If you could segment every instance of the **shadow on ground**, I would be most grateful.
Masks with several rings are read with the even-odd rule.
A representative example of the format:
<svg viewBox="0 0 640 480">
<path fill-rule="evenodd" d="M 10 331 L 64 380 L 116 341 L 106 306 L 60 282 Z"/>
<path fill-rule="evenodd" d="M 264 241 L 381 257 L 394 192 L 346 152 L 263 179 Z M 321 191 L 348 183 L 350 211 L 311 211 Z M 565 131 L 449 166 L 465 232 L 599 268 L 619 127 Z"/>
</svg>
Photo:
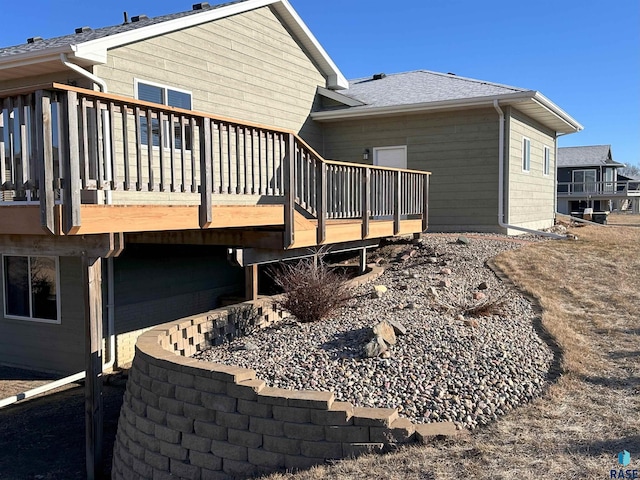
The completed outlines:
<svg viewBox="0 0 640 480">
<path fill-rule="evenodd" d="M 0 409 L 0 480 L 73 480 L 86 478 L 85 449 L 84 387 L 80 385 L 66 390 L 25 401 Z M 114 381 L 107 377 L 103 390 L 104 412 L 104 444 L 103 455 L 104 459 L 103 478 L 109 479 L 113 446 L 124 389 L 124 381 L 120 379 Z"/>
</svg>

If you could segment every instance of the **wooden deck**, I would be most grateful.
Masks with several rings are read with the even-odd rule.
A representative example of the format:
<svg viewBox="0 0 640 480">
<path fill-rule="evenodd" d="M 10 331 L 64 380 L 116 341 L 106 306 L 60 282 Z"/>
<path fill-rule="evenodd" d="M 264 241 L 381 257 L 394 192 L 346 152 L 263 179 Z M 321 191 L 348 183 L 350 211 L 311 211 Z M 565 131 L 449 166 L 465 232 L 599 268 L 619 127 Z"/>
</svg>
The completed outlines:
<svg viewBox="0 0 640 480">
<path fill-rule="evenodd" d="M 44 235 L 67 236 L 177 231 L 210 232 L 234 229 L 280 236 L 282 250 L 421 232 L 427 229 L 429 173 L 325 160 L 293 132 L 192 111 L 52 83 L 46 90 L 14 92 L 0 100 L 0 231 L 6 235 Z M 206 234 L 210 242 L 216 235 Z"/>
</svg>

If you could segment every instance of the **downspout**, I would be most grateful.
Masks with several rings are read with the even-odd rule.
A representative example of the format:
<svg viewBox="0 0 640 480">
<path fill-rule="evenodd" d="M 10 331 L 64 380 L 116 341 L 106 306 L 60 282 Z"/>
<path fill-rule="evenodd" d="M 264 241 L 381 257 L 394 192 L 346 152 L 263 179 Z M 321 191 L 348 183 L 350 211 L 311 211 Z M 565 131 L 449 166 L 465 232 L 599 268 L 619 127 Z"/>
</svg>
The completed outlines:
<svg viewBox="0 0 640 480">
<path fill-rule="evenodd" d="M 114 300 L 114 261 L 112 256 L 107 259 L 107 314 L 108 320 L 107 331 L 109 360 L 103 364 L 103 371 L 113 368 L 116 356 L 115 351 L 115 323 Z M 99 77 L 76 64 L 70 62 L 66 54 L 62 53 L 60 56 L 61 62 L 70 69 L 89 79 L 99 87 L 102 93 L 108 93 L 107 83 Z M 110 190 L 105 191 L 105 202 L 107 205 L 112 204 L 112 194 Z"/>
<path fill-rule="evenodd" d="M 505 134 L 504 135 L 505 126 L 505 119 L 503 110 L 500 108 L 498 100 L 494 99 L 493 105 L 499 116 L 499 168 L 498 191 L 498 225 L 503 228 L 521 231 L 527 233 L 549 237 L 551 238 L 562 239 L 567 238 L 564 236 L 548 232 L 544 232 L 539 230 L 529 229 L 523 227 L 511 225 L 505 223 L 504 212 L 504 158 Z"/>
</svg>

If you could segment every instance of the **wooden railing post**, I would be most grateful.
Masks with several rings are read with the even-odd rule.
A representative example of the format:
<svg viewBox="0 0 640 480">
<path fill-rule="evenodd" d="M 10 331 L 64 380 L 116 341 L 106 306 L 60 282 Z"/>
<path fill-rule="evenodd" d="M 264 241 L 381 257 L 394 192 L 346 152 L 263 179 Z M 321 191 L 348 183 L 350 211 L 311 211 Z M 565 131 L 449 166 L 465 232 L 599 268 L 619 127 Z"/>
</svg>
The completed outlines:
<svg viewBox="0 0 640 480">
<path fill-rule="evenodd" d="M 394 216 L 394 235 L 397 235 L 400 231 L 400 224 L 401 196 L 402 192 L 401 187 L 401 173 L 399 170 L 395 170 L 393 174 L 394 176 L 393 188 Z"/>
<path fill-rule="evenodd" d="M 55 234 L 55 225 L 54 210 L 55 206 L 53 152 L 52 137 L 51 100 L 50 93 L 39 89 L 36 93 L 35 117 L 34 121 L 37 123 L 36 138 L 36 146 L 37 158 L 41 159 L 40 164 L 40 182 L 39 189 L 41 220 L 42 227 L 50 233 Z"/>
<path fill-rule="evenodd" d="M 285 155 L 283 160 L 284 206 L 284 226 L 285 230 L 284 239 L 284 247 L 287 248 L 294 244 L 294 231 L 295 191 L 295 139 L 293 135 L 289 133 L 285 135 Z"/>
<path fill-rule="evenodd" d="M 320 160 L 316 160 L 316 171 L 317 175 L 316 186 L 316 209 L 318 222 L 317 227 L 317 243 L 322 244 L 326 239 L 327 204 L 327 197 L 328 193 L 327 188 L 327 167 L 326 163 Z"/>
<path fill-rule="evenodd" d="M 369 236 L 369 228 L 371 205 L 371 172 L 370 168 L 365 168 L 362 177 L 362 200 L 361 204 L 362 218 L 362 238 L 365 239 Z"/>
<path fill-rule="evenodd" d="M 429 193 L 429 184 L 430 176 L 426 174 L 423 177 L 423 194 L 422 217 L 422 231 L 426 232 L 428 228 L 428 207 L 429 201 L 428 203 Z"/>
<path fill-rule="evenodd" d="M 203 118 L 201 123 L 200 134 L 200 193 L 201 197 L 199 215 L 200 228 L 206 228 L 212 223 L 212 146 L 211 123 L 210 118 Z"/>
<path fill-rule="evenodd" d="M 60 131 L 60 142 L 63 146 L 63 153 L 61 157 L 63 162 L 63 230 L 65 234 L 72 233 L 79 228 L 81 224 L 80 211 L 81 205 L 80 182 L 80 166 L 78 125 L 77 92 L 69 91 L 63 95 Z M 97 111 L 97 115 L 101 115 L 101 111 Z"/>
</svg>

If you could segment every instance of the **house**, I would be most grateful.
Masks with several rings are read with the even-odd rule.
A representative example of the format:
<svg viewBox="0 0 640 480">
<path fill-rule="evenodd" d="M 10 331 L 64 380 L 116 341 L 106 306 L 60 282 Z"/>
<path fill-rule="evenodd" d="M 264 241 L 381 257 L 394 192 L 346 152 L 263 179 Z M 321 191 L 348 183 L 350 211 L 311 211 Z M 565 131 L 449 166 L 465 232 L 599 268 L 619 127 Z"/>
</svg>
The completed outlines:
<svg viewBox="0 0 640 480">
<path fill-rule="evenodd" d="M 448 74 L 421 70 L 396 74 L 379 74 L 350 81 L 347 89 L 332 91 L 321 90 L 322 101 L 310 116 L 322 126 L 323 142 L 322 154 L 328 158 L 431 171 L 433 175 L 429 204 L 430 231 L 474 231 L 516 234 L 528 229 L 542 229 L 553 225 L 555 214 L 555 163 L 558 136 L 582 130 L 581 125 L 539 92 Z"/>
<path fill-rule="evenodd" d="M 214 6 L 199 2 L 189 11 L 153 18 L 138 14 L 118 25 L 101 28 L 79 27 L 70 35 L 49 39 L 30 37 L 25 44 L 0 49 L 0 247 L 3 287 L 0 296 L 0 363 L 67 374 L 85 370 L 87 359 L 113 367 L 131 362 L 136 336 L 152 326 L 216 308 L 223 297 L 239 291 L 250 299 L 258 295 L 258 265 L 308 255 L 319 247 L 365 252 L 383 237 L 426 231 L 429 172 L 326 161 L 321 157 L 322 125 L 310 118 L 319 91 L 330 92 L 347 87 L 349 83 L 286 0 L 247 0 Z M 106 354 L 102 355 L 100 338 L 104 338 Z"/>
<path fill-rule="evenodd" d="M 633 178 L 627 177 L 617 171 L 626 165 L 613 160 L 610 144 L 590 146 L 562 147 L 558 149 L 558 184 L 557 188 L 558 204 L 558 212 L 566 214 L 579 214 L 586 208 L 591 208 L 595 211 L 607 211 L 631 209 L 636 213 L 640 213 L 640 188 Z"/>
</svg>

